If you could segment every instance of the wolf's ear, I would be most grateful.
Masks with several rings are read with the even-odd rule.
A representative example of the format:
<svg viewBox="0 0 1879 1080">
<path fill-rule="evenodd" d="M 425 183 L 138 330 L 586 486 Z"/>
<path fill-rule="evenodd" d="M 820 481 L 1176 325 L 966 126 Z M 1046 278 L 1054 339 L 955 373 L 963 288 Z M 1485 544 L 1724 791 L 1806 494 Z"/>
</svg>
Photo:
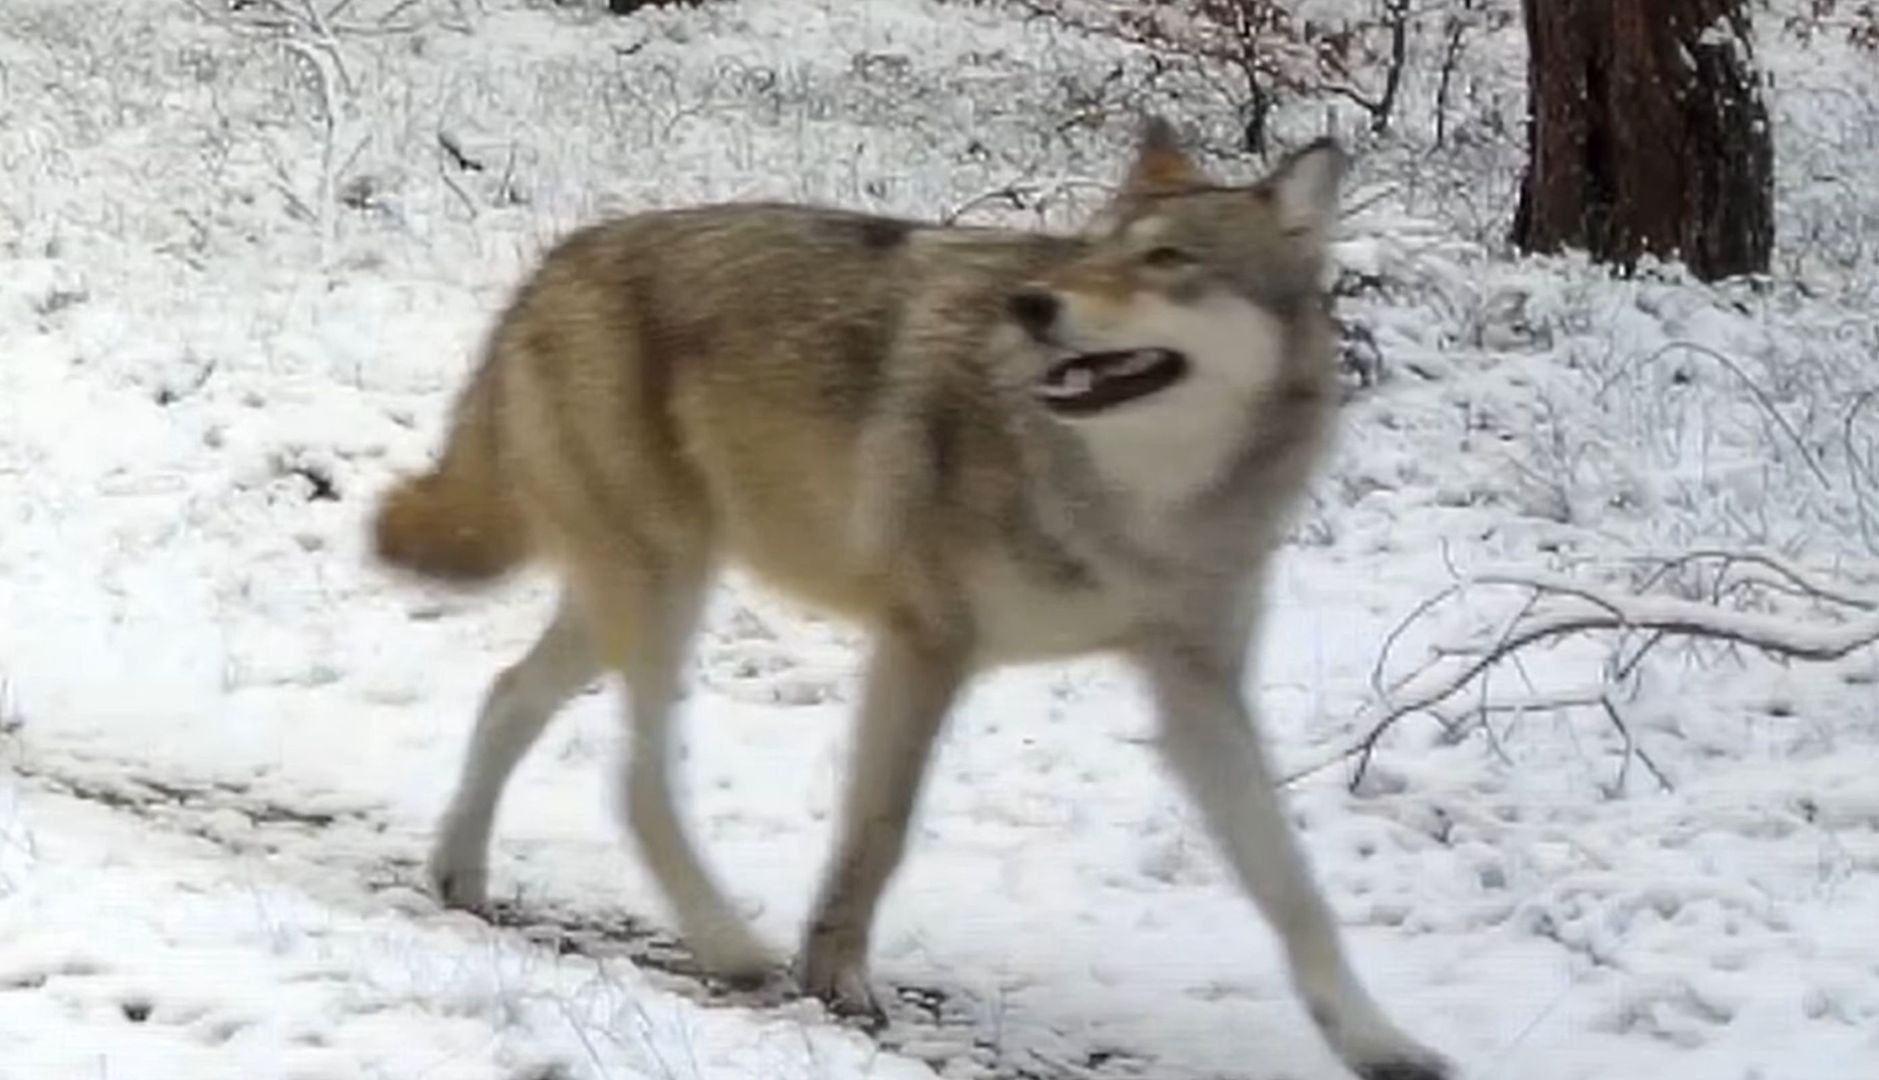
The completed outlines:
<svg viewBox="0 0 1879 1080">
<path fill-rule="evenodd" d="M 1179 136 L 1172 124 L 1161 115 L 1150 115 L 1144 122 L 1138 142 L 1135 156 L 1122 190 L 1124 196 L 1165 194 L 1195 186 L 1203 182 L 1202 173 L 1181 146 Z"/>
<path fill-rule="evenodd" d="M 1328 234 L 1337 214 L 1339 187 L 1346 169 L 1347 157 L 1334 140 L 1327 137 L 1317 140 L 1286 158 L 1261 184 L 1276 206 L 1283 228 L 1290 233 L 1312 233 L 1321 238 Z"/>
</svg>

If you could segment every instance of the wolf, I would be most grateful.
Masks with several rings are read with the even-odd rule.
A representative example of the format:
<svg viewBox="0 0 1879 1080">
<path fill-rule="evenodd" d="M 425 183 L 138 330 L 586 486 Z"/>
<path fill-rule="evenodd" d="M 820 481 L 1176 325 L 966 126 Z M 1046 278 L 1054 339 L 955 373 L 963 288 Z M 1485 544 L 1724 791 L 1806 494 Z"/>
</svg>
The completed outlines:
<svg viewBox="0 0 1879 1080">
<path fill-rule="evenodd" d="M 1295 987 L 1329 1045 L 1364 1080 L 1439 1080 L 1448 1064 L 1390 1022 L 1350 968 L 1336 925 L 1289 828 L 1243 687 L 1255 647 L 1264 570 L 1331 432 L 1338 383 L 1323 278 L 1345 157 L 1328 139 L 1297 152 L 1260 180 L 1238 186 L 1209 179 L 1161 118 L 1147 121 L 1123 184 L 1086 230 L 1072 235 L 951 227 L 815 207 L 741 203 L 640 213 L 575 231 L 550 251 L 501 316 L 457 405 L 435 468 L 397 481 L 377 506 L 372 543 L 388 565 L 465 586 L 538 562 L 558 575 L 560 604 L 539 640 L 490 686 L 428 865 L 445 903 L 473 907 L 484 901 L 490 827 L 507 778 L 559 706 L 604 671 L 623 677 L 631 737 L 620 808 L 688 943 L 708 969 L 730 977 L 762 977 L 773 961 L 697 855 L 674 809 L 672 709 L 703 598 L 719 567 L 735 562 L 786 594 L 866 628 L 872 645 L 838 833 L 795 969 L 802 987 L 839 1009 L 879 1017 L 866 966 L 875 907 L 902 857 L 931 749 L 962 683 L 992 667 L 1105 651 L 1128 657 L 1143 674 L 1159 712 L 1159 746 L 1246 891 L 1283 941 Z"/>
</svg>

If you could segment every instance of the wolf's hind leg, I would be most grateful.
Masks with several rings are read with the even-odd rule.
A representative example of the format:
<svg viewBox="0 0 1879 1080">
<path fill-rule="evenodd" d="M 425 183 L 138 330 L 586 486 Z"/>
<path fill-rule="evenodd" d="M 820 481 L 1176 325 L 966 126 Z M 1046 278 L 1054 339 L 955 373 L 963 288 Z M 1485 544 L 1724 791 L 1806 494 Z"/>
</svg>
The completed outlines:
<svg viewBox="0 0 1879 1080">
<path fill-rule="evenodd" d="M 559 708 L 600 672 L 600 664 L 581 621 L 564 596 L 551 622 L 526 654 L 494 679 L 487 692 L 468 747 L 457 788 L 442 821 L 427 864 L 431 882 L 446 904 L 456 907 L 474 907 L 485 901 L 489 837 L 494 817 L 508 778 Z"/>
<path fill-rule="evenodd" d="M 678 818 L 670 772 L 673 753 L 672 725 L 690 639 L 698 621 L 709 579 L 707 569 L 664 560 L 660 568 L 611 566 L 590 575 L 581 594 L 609 662 L 624 675 L 632 740 L 618 795 L 621 811 L 690 948 L 709 971 L 731 979 L 756 979 L 773 968 L 773 960 L 709 874 Z"/>
<path fill-rule="evenodd" d="M 1240 693 L 1246 645 L 1237 637 L 1230 648 L 1216 641 L 1203 644 L 1161 641 L 1138 651 L 1162 715 L 1162 749 L 1169 764 L 1190 793 L 1240 881 L 1284 943 L 1294 983 L 1321 1032 L 1348 1067 L 1365 1080 L 1441 1080 L 1449 1074 L 1443 1059 L 1393 1026 L 1350 969 L 1336 926 L 1292 833 L 1253 720 Z"/>
</svg>

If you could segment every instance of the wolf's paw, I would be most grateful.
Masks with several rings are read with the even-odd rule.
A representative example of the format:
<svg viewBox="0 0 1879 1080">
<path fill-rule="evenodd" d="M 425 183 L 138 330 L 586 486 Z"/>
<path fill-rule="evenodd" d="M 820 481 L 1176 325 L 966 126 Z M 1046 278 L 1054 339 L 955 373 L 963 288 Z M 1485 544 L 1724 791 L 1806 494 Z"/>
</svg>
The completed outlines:
<svg viewBox="0 0 1879 1080">
<path fill-rule="evenodd" d="M 1351 1021 L 1326 1023 L 1322 1012 L 1318 1014 L 1321 1027 L 1350 1070 L 1363 1080 L 1451 1080 L 1452 1068 L 1443 1057 L 1408 1036 L 1371 1009 Z"/>
<path fill-rule="evenodd" d="M 840 941 L 831 935 L 814 935 L 805 949 L 799 965 L 798 978 L 804 992 L 823 1001 L 832 1013 L 839 1017 L 860 1021 L 868 1029 L 877 1030 L 887 1025 L 886 1013 L 869 986 L 864 946 L 857 947 Z"/>
<path fill-rule="evenodd" d="M 823 1001 L 832 1014 L 839 1018 L 856 1022 L 867 1031 L 879 1030 L 887 1026 L 888 1019 L 884 1009 L 870 987 L 865 973 L 853 969 L 840 973 L 818 985 L 812 984 L 807 988 L 812 995 Z"/>
<path fill-rule="evenodd" d="M 441 843 L 432 853 L 427 863 L 427 874 L 436 895 L 446 907 L 458 909 L 475 909 L 483 906 L 487 897 L 487 866 L 481 859 L 464 857 Z"/>
<path fill-rule="evenodd" d="M 1358 1074 L 1363 1080 L 1449 1080 L 1450 1074 L 1445 1064 L 1440 1062 L 1404 1061 L 1388 1061 L 1359 1067 Z"/>
<path fill-rule="evenodd" d="M 738 921 L 728 921 L 708 927 L 694 928 L 686 934 L 689 946 L 703 968 L 710 974 L 737 988 L 752 988 L 762 985 L 779 966 L 776 958 L 745 925 Z"/>
<path fill-rule="evenodd" d="M 1450 1080 L 1452 1073 L 1451 1065 L 1440 1055 L 1399 1034 L 1393 1041 L 1394 1045 L 1360 1052 L 1346 1058 L 1354 1072 L 1364 1080 Z"/>
</svg>

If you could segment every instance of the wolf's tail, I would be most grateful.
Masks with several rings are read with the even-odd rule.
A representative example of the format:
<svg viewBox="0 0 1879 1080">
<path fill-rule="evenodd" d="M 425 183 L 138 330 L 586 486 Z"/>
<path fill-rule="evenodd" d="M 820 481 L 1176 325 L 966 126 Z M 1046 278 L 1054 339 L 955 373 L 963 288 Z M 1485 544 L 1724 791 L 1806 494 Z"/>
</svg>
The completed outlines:
<svg viewBox="0 0 1879 1080">
<path fill-rule="evenodd" d="M 373 523 L 375 552 L 385 563 L 439 580 L 467 584 L 490 581 L 525 562 L 530 552 L 527 524 L 501 471 L 500 425 L 496 407 L 496 365 L 486 362 L 459 399 L 442 459 L 431 473 L 401 478 L 381 500 Z"/>
</svg>

